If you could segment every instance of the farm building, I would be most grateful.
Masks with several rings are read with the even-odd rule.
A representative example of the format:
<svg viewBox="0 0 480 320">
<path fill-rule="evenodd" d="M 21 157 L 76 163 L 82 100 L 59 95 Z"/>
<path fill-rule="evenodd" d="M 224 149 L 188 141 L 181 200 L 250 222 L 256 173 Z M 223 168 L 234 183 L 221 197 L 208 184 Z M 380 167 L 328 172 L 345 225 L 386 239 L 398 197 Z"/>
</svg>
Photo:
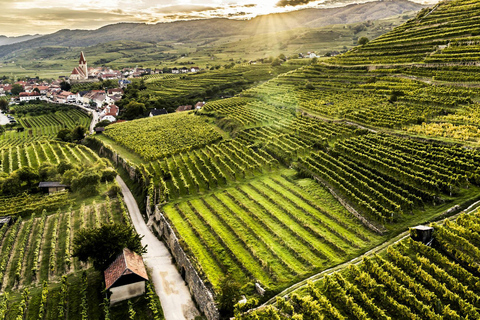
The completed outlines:
<svg viewBox="0 0 480 320">
<path fill-rule="evenodd" d="M 154 108 L 153 111 L 152 109 L 149 115 L 151 117 L 155 116 L 168 114 L 167 110 L 165 109 L 158 109 Z"/>
<path fill-rule="evenodd" d="M 51 194 L 58 192 L 65 191 L 68 186 L 68 185 L 61 184 L 60 182 L 40 182 L 38 187 L 48 193 Z"/>
<path fill-rule="evenodd" d="M 110 291 L 110 304 L 111 304 L 139 296 L 145 293 L 145 281 L 148 281 L 148 277 L 142 257 L 125 247 L 123 251 L 110 266 L 106 269 L 104 273 L 106 289 Z"/>
</svg>

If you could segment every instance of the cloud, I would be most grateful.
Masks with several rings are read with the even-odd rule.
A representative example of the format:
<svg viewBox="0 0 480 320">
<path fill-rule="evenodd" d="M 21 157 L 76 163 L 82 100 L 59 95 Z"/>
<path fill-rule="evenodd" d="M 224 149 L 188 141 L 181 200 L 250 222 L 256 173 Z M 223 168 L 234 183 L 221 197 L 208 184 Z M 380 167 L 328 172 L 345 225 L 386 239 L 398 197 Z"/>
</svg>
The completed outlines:
<svg viewBox="0 0 480 320">
<path fill-rule="evenodd" d="M 198 5 L 176 5 L 172 6 L 160 7 L 153 10 L 157 13 L 165 14 L 182 13 L 194 13 L 207 11 L 211 11 L 221 9 L 221 7 L 214 7 Z"/>
<path fill-rule="evenodd" d="M 316 1 L 314 0 L 279 0 L 281 1 L 277 2 L 276 6 L 280 7 L 291 6 L 305 5 L 311 2 Z"/>
</svg>

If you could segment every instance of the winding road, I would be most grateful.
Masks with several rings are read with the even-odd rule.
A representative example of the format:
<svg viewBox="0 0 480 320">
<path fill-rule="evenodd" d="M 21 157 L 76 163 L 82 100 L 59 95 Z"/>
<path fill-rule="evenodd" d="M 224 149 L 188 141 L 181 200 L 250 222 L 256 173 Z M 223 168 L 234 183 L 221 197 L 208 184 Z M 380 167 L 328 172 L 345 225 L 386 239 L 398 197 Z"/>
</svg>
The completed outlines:
<svg viewBox="0 0 480 320">
<path fill-rule="evenodd" d="M 135 199 L 127 186 L 121 177 L 117 175 L 116 179 L 120 187 L 134 226 L 138 234 L 143 235 L 142 244 L 147 246 L 147 253 L 143 255 L 144 261 L 150 273 L 156 292 L 160 299 L 164 314 L 166 320 L 190 320 L 195 318 L 199 313 L 192 300 L 189 290 L 177 269 L 172 262 L 171 256 L 165 245 L 152 233 L 143 219 Z"/>
</svg>

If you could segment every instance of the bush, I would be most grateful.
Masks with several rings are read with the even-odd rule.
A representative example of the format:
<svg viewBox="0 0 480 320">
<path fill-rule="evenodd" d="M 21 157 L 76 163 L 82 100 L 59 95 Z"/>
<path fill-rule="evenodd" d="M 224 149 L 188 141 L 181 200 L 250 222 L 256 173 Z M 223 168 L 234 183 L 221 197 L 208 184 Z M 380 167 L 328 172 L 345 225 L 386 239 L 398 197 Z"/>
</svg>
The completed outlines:
<svg viewBox="0 0 480 320">
<path fill-rule="evenodd" d="M 101 176 L 101 182 L 110 182 L 114 180 L 117 175 L 117 171 L 112 168 L 108 168 L 104 170 L 103 169 Z"/>
</svg>

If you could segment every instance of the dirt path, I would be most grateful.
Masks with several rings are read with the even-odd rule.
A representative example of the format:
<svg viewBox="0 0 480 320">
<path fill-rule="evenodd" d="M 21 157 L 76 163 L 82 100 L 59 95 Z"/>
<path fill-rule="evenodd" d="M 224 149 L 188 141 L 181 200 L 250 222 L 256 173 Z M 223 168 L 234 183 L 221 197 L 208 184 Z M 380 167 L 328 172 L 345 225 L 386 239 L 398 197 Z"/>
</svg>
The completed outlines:
<svg viewBox="0 0 480 320">
<path fill-rule="evenodd" d="M 166 320 L 187 320 L 194 319 L 199 313 L 192 300 L 189 290 L 177 269 L 172 263 L 170 253 L 163 243 L 157 239 L 147 226 L 142 217 L 137 204 L 132 194 L 124 182 L 121 177 L 117 176 L 117 181 L 121 187 L 124 198 L 134 226 L 136 230 L 139 234 L 145 236 L 142 240 L 142 245 L 148 245 L 147 249 L 147 253 L 143 255 L 145 263 L 151 274 L 154 285 L 161 302 L 164 314 Z"/>
</svg>

